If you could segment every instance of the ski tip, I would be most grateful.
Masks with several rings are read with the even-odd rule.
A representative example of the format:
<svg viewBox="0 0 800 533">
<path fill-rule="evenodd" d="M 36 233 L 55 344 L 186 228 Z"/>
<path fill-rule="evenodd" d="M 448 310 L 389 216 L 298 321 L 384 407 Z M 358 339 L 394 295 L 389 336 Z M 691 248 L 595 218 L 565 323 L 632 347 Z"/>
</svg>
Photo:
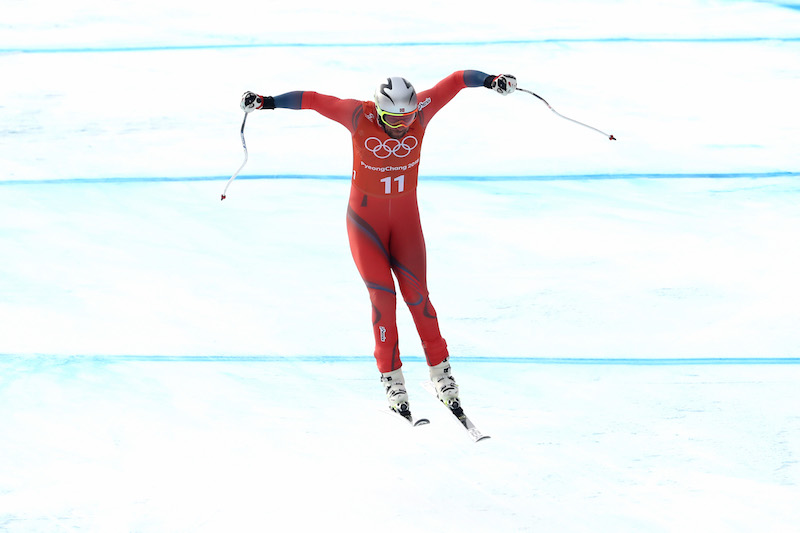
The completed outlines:
<svg viewBox="0 0 800 533">
<path fill-rule="evenodd" d="M 415 421 L 414 421 L 413 425 L 416 426 L 426 425 L 430 423 L 430 421 L 429 420 L 425 418 L 422 418 Z"/>
<path fill-rule="evenodd" d="M 474 442 L 479 442 L 491 438 L 491 437 L 480 432 L 477 428 L 473 427 L 466 428 L 470 436 Z"/>
</svg>

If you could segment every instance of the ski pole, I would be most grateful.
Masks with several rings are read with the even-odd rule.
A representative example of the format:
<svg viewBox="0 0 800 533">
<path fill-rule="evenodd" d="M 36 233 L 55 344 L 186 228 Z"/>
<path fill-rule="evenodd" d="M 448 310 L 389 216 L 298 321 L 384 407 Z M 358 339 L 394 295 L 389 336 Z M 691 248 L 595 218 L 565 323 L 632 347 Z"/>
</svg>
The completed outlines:
<svg viewBox="0 0 800 533">
<path fill-rule="evenodd" d="M 241 127 L 241 139 L 245 157 L 243 163 L 239 168 L 231 177 L 228 181 L 221 196 L 221 200 L 226 199 L 226 193 L 229 186 L 246 164 L 248 160 L 248 153 L 245 140 L 244 131 L 246 120 L 249 113 L 245 112 Z"/>
<path fill-rule="evenodd" d="M 550 105 L 547 101 L 537 94 L 531 91 L 517 87 L 516 90 L 524 92 L 530 94 L 534 96 L 540 100 L 554 113 L 560 117 L 567 120 L 585 127 L 600 133 L 605 136 L 610 140 L 617 140 L 614 136 L 604 132 L 598 129 L 578 121 L 565 116 L 559 113 L 554 109 Z"/>
</svg>

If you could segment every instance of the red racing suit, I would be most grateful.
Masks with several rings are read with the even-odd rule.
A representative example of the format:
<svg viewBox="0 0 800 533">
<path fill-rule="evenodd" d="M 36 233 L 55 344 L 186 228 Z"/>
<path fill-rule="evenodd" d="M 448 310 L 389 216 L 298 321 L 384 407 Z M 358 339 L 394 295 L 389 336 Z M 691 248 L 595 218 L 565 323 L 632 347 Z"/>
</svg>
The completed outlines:
<svg viewBox="0 0 800 533">
<path fill-rule="evenodd" d="M 393 271 L 421 339 L 428 365 L 435 366 L 448 357 L 447 345 L 440 332 L 437 316 L 429 297 L 426 279 L 426 250 L 420 221 L 416 194 L 421 148 L 425 130 L 431 118 L 463 88 L 481 86 L 488 75 L 482 72 L 469 70 L 455 72 L 431 88 L 418 94 L 419 108 L 417 118 L 402 138 L 394 139 L 385 132 L 379 121 L 374 102 L 338 98 L 309 91 L 287 93 L 274 98 L 276 108 L 311 109 L 345 126 L 352 135 L 353 157 L 352 179 L 347 218 L 347 228 L 351 252 L 359 272 L 367 287 L 372 304 L 372 318 L 375 347 L 374 355 L 380 372 L 388 372 L 401 367 L 396 320 L 396 295 Z"/>
</svg>

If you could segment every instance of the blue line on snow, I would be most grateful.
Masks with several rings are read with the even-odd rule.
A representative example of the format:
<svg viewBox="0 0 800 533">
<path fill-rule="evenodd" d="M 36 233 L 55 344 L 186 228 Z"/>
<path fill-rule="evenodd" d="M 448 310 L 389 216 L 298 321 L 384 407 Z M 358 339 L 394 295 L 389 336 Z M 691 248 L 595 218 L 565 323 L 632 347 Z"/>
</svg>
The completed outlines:
<svg viewBox="0 0 800 533">
<path fill-rule="evenodd" d="M 456 360 L 460 363 L 567 365 L 581 365 L 604 366 L 620 365 L 633 366 L 694 366 L 769 365 L 800 365 L 800 357 L 754 357 L 662 358 L 623 358 L 557 357 L 459 356 Z M 116 363 L 131 362 L 203 362 L 236 363 L 332 363 L 374 362 L 374 358 L 369 356 L 306 355 L 302 356 L 256 355 L 251 356 L 243 355 L 54 355 L 40 354 L 28 355 L 0 354 L 0 363 L 5 359 L 30 358 L 42 358 L 72 362 Z M 425 362 L 424 356 L 404 356 L 404 362 Z"/>
<path fill-rule="evenodd" d="M 58 53 L 98 53 L 209 50 L 268 48 L 349 48 L 394 47 L 449 46 L 479 46 L 502 45 L 606 43 L 725 43 L 780 42 L 800 42 L 800 37 L 792 36 L 754 36 L 746 37 L 733 37 L 708 38 L 700 37 L 622 37 L 600 38 L 553 38 L 470 41 L 432 41 L 340 43 L 231 43 L 209 44 L 167 45 L 141 45 L 94 47 L 68 47 L 30 48 L 18 47 L 0 48 L 0 53 L 51 54 Z"/>
<path fill-rule="evenodd" d="M 800 172 L 778 171 L 774 172 L 730 173 L 655 173 L 559 175 L 497 176 L 424 176 L 425 181 L 534 181 L 587 180 L 644 179 L 686 179 L 705 178 L 709 179 L 740 178 L 767 178 L 800 177 Z M 99 184 L 105 183 L 122 184 L 126 183 L 228 181 L 229 176 L 197 176 L 175 177 L 143 176 L 139 177 L 113 177 L 85 178 L 0 180 L 0 186 L 7 185 Z M 275 180 L 280 179 L 303 180 L 351 180 L 349 175 L 246 175 L 237 177 L 238 180 Z"/>
</svg>

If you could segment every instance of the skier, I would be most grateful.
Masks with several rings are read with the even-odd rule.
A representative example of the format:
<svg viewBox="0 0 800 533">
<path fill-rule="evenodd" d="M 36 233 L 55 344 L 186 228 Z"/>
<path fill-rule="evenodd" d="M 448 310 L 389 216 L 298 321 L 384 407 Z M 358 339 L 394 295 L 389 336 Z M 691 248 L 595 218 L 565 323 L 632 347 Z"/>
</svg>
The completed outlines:
<svg viewBox="0 0 800 533">
<path fill-rule="evenodd" d="M 352 135 L 353 155 L 352 181 L 347 216 L 347 228 L 351 252 L 358 270 L 367 287 L 372 305 L 372 317 L 375 346 L 374 354 L 391 410 L 410 416 L 408 397 L 401 368 L 396 321 L 396 296 L 393 271 L 418 331 L 438 398 L 451 409 L 459 409 L 458 387 L 452 375 L 447 345 L 440 332 L 436 313 L 429 298 L 426 280 L 426 253 L 417 204 L 416 189 L 423 136 L 431 118 L 463 88 L 484 86 L 506 96 L 516 89 L 516 78 L 510 75 L 491 75 L 475 70 L 456 71 L 420 95 L 406 79 L 392 76 L 376 88 L 373 101 L 341 99 L 311 91 L 296 91 L 274 96 L 262 96 L 248 91 L 242 96 L 241 107 L 246 112 L 262 109 L 311 109 L 347 128 Z"/>
</svg>

